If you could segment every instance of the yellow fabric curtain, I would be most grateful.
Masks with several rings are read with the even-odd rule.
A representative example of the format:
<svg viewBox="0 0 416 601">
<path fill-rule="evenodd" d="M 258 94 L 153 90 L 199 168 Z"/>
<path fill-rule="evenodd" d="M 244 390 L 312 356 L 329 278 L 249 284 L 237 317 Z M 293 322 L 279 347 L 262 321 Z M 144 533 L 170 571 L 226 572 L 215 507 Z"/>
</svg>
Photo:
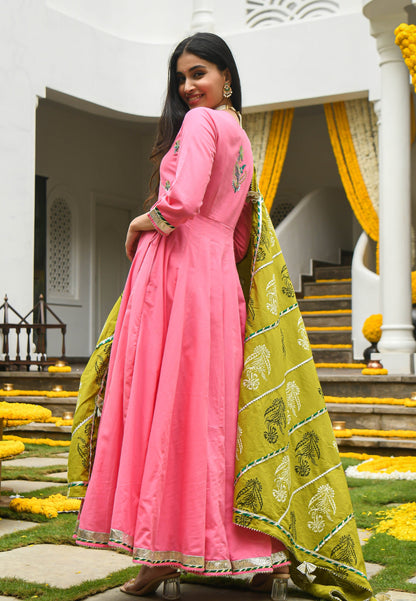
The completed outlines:
<svg viewBox="0 0 416 601">
<path fill-rule="evenodd" d="M 363 229 L 374 242 L 378 240 L 379 221 L 377 213 L 369 196 L 365 182 L 363 178 L 353 142 L 345 102 L 338 102 L 324 105 L 330 138 L 342 182 L 348 199 L 356 217 Z"/>
<path fill-rule="evenodd" d="M 286 155 L 290 135 L 294 112 L 293 108 L 289 109 L 274 111 L 271 124 L 265 157 L 260 179 L 259 186 L 263 196 L 266 207 L 270 212 L 277 189 Z"/>
</svg>

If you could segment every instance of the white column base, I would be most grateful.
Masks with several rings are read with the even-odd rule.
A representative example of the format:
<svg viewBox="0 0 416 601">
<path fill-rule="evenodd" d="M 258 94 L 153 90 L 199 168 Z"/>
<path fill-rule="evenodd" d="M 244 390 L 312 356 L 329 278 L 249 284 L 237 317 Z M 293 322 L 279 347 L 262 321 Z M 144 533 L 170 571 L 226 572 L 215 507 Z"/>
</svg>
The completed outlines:
<svg viewBox="0 0 416 601">
<path fill-rule="evenodd" d="M 409 324 L 396 324 L 381 325 L 382 336 L 378 344 L 378 348 L 381 354 L 400 353 L 408 353 L 412 354 L 416 352 L 416 342 L 413 334 L 414 330 L 413 325 Z"/>
<path fill-rule="evenodd" d="M 370 358 L 381 362 L 384 368 L 388 370 L 389 375 L 410 375 L 415 374 L 416 357 L 416 353 L 395 352 L 391 353 L 372 353 Z"/>
</svg>

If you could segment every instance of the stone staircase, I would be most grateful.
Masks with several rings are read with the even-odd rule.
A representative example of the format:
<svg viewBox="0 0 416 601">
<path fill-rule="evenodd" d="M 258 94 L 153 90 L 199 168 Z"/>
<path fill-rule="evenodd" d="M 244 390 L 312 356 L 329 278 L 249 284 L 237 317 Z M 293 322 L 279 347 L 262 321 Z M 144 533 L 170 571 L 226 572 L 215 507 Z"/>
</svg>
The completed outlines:
<svg viewBox="0 0 416 601">
<path fill-rule="evenodd" d="M 314 359 L 317 364 L 354 363 L 353 357 L 351 332 L 351 254 L 344 253 L 340 265 L 315 264 L 313 276 L 303 277 L 302 291 L 297 297 L 312 348 Z M 416 408 L 399 405 L 378 404 L 374 399 L 389 398 L 400 399 L 409 398 L 416 389 L 416 376 L 366 376 L 361 374 L 361 368 L 353 369 L 336 369 L 329 366 L 325 368 L 318 368 L 318 373 L 325 397 L 334 397 L 369 398 L 369 403 L 345 403 L 327 402 L 328 411 L 332 421 L 344 421 L 346 429 L 389 430 L 409 430 L 416 431 Z M 337 438 L 340 451 L 351 451 L 390 455 L 416 455 L 416 439 L 402 439 L 398 438 L 353 436 L 352 438 Z"/>
<path fill-rule="evenodd" d="M 80 378 L 84 366 L 77 365 L 72 367 L 72 372 L 56 374 L 45 371 L 0 371 L 0 389 L 4 388 L 5 383 L 13 384 L 13 390 L 38 391 L 51 391 L 56 386 L 61 386 L 63 391 L 78 391 Z M 69 440 L 71 436 L 71 426 L 59 426 L 47 423 L 39 423 L 5 428 L 4 434 L 12 434 L 29 438 L 52 438 L 56 440 Z M 29 403 L 43 406 L 51 410 L 53 417 L 62 417 L 65 411 L 75 412 L 77 396 L 53 398 L 46 396 L 37 396 L 23 395 L 21 396 L 0 397 L 0 401 L 7 400 L 11 402 Z"/>
<path fill-rule="evenodd" d="M 312 348 L 314 358 L 316 363 L 351 363 L 353 359 L 351 333 L 351 258 L 349 254 L 344 254 L 342 265 L 332 265 L 316 264 L 313 277 L 303 277 L 302 291 L 297 297 Z"/>
</svg>

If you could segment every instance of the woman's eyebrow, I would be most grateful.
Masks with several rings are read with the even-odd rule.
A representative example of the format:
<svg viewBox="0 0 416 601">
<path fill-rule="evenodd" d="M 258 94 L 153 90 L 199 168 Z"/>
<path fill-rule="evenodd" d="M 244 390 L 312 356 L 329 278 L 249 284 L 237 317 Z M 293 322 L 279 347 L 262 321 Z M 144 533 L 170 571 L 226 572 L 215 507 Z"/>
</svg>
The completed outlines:
<svg viewBox="0 0 416 601">
<path fill-rule="evenodd" d="M 207 67 L 203 65 L 196 65 L 192 67 L 187 71 L 192 72 L 197 69 L 204 69 Z M 177 71 L 177 75 L 182 75 L 183 73 L 179 71 Z"/>
</svg>

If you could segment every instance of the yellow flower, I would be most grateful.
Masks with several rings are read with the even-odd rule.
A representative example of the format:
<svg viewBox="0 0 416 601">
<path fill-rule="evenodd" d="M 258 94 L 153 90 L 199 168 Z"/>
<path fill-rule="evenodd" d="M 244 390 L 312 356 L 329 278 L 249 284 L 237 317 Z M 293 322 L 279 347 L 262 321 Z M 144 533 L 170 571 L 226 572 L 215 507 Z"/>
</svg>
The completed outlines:
<svg viewBox="0 0 416 601">
<path fill-rule="evenodd" d="M 345 369 L 343 368 L 349 369 L 347 368 L 354 369 L 360 369 L 366 367 L 366 364 L 360 363 L 332 363 L 318 362 L 314 364 L 318 368 L 334 368 Z"/>
<path fill-rule="evenodd" d="M 55 373 L 66 373 L 71 372 L 71 367 L 69 366 L 54 366 L 54 365 L 48 367 L 48 372 Z"/>
<path fill-rule="evenodd" d="M 15 396 L 38 396 L 51 398 L 70 397 L 76 397 L 79 393 L 76 391 L 53 391 L 47 390 L 43 391 L 37 390 L 14 390 L 10 391 L 0 390 L 0 396 L 10 397 Z"/>
<path fill-rule="evenodd" d="M 21 453 L 26 449 L 23 443 L 19 441 L 8 441 L 2 440 L 0 443 L 0 460 L 9 457 L 17 455 Z"/>
<path fill-rule="evenodd" d="M 365 368 L 361 370 L 362 375 L 386 375 L 388 374 L 388 370 L 384 368 Z"/>
<path fill-rule="evenodd" d="M 416 541 L 416 502 L 411 502 L 395 507 L 384 512 L 379 512 L 384 517 L 376 527 L 376 532 L 383 532 L 391 535 L 399 540 L 408 541 Z"/>
<path fill-rule="evenodd" d="M 0 419 L 9 420 L 40 421 L 44 421 L 52 415 L 50 410 L 40 406 L 32 404 L 20 403 L 13 403 L 6 401 L 0 402 Z"/>
<path fill-rule="evenodd" d="M 11 440 L 18 441 L 29 444 L 42 444 L 50 446 L 69 446 L 71 441 L 58 440 L 54 440 L 47 438 L 42 438 L 38 439 L 34 438 L 25 438 L 13 435 L 4 435 L 3 438 L 5 440 Z"/>
<path fill-rule="evenodd" d="M 368 341 L 372 343 L 376 343 L 380 340 L 381 336 L 382 316 L 381 314 L 373 314 L 366 319 L 363 325 L 362 332 L 364 336 Z"/>
<path fill-rule="evenodd" d="M 69 499 L 60 494 L 56 494 L 43 499 L 39 499 L 34 497 L 30 498 L 19 497 L 11 500 L 9 506 L 12 509 L 18 512 L 26 512 L 42 514 L 49 518 L 57 517 L 58 513 L 63 512 L 74 512 L 79 511 L 81 501 L 77 499 Z"/>
</svg>

